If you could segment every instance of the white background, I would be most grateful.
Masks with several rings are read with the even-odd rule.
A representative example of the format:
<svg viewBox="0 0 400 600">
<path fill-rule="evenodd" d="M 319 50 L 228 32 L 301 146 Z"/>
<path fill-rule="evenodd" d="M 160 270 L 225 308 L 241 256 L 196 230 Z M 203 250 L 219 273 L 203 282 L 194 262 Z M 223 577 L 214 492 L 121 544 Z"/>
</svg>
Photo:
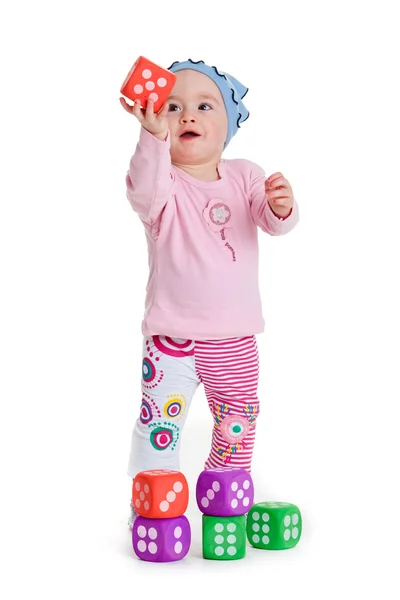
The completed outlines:
<svg viewBox="0 0 400 600">
<path fill-rule="evenodd" d="M 260 2 L 227 2 L 39 1 L 3 2 L 0 16 L 1 74 L 1 206 L 0 229 L 1 289 L 1 436 L 1 597 L 18 598 L 189 598 L 199 589 L 199 596 L 329 599 L 357 597 L 399 599 L 399 527 L 399 385 L 399 129 L 398 57 L 400 50 L 394 2 L 344 1 Z M 262 368 L 259 391 L 262 405 L 254 461 L 256 501 L 275 499 L 297 503 L 304 517 L 304 536 L 291 552 L 266 552 L 249 548 L 245 560 L 227 562 L 202 560 L 200 520 L 193 491 L 207 453 L 212 423 L 201 388 L 197 394 L 183 435 L 181 465 L 192 489 L 188 515 L 192 522 L 193 546 L 183 562 L 159 565 L 135 559 L 127 526 L 130 486 L 126 471 L 132 425 L 140 406 L 141 331 L 147 264 L 144 231 L 125 196 L 125 174 L 138 137 L 138 124 L 119 104 L 119 89 L 130 67 L 140 54 L 167 68 L 175 60 L 204 60 L 235 76 L 251 89 L 244 101 L 252 114 L 226 150 L 225 158 L 244 157 L 261 164 L 268 175 L 279 170 L 290 180 L 301 209 L 301 223 L 290 235 L 278 239 L 260 235 L 261 264 L 260 282 L 267 328 L 258 338 Z"/>
</svg>

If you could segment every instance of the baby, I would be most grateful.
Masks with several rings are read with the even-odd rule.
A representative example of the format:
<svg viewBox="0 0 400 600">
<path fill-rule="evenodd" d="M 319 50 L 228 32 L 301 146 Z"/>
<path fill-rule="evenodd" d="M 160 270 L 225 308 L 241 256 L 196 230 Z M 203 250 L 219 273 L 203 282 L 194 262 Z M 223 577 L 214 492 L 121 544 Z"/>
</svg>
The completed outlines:
<svg viewBox="0 0 400 600">
<path fill-rule="evenodd" d="M 279 172 L 267 177 L 258 165 L 243 159 L 221 159 L 224 149 L 249 115 L 242 101 L 248 90 L 235 78 L 204 63 L 189 61 L 175 63 L 168 68 L 177 75 L 176 83 L 167 101 L 158 113 L 154 113 L 152 100 L 144 110 L 137 99 L 132 106 L 120 97 L 123 108 L 138 119 L 141 125 L 140 137 L 126 177 L 128 200 L 144 225 L 149 257 L 149 275 L 142 331 L 144 336 L 143 351 L 142 393 L 140 416 L 133 429 L 128 474 L 132 479 L 140 471 L 148 469 L 179 469 L 179 450 L 182 431 L 195 390 L 202 382 L 213 419 L 212 444 L 205 468 L 230 466 L 245 468 L 250 472 L 259 402 L 257 395 L 259 368 L 256 335 L 265 330 L 258 281 L 258 252 L 257 227 L 271 235 L 284 235 L 298 223 L 298 207 L 288 180 Z M 130 527 L 135 515 L 131 504 Z"/>
</svg>

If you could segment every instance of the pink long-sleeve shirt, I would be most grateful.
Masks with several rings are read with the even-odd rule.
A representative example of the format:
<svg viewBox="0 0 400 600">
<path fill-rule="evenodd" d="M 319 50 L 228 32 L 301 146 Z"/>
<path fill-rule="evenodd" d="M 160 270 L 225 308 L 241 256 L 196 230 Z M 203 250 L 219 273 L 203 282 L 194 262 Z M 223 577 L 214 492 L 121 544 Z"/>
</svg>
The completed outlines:
<svg viewBox="0 0 400 600">
<path fill-rule="evenodd" d="M 127 196 L 132 207 L 144 224 L 148 246 L 149 274 L 142 331 L 145 336 L 160 335 L 196 340 L 206 340 L 239 337 L 260 333 L 265 329 L 258 280 L 258 268 L 259 260 L 257 227 L 272 235 L 282 235 L 292 230 L 298 220 L 298 207 L 296 202 L 289 217 L 283 220 L 274 214 L 265 198 L 265 172 L 257 165 L 245 159 L 221 160 L 218 165 L 219 180 L 208 182 L 195 178 L 171 164 L 169 134 L 165 141 L 160 141 L 142 127 L 140 137 L 126 177 Z"/>
</svg>

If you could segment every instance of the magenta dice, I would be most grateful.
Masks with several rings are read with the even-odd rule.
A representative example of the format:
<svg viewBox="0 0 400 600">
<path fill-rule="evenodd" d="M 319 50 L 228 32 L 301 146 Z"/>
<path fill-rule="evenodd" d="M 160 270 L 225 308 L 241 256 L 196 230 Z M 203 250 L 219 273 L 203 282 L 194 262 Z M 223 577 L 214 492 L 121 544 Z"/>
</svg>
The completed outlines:
<svg viewBox="0 0 400 600">
<path fill-rule="evenodd" d="M 178 561 L 185 557 L 189 550 L 191 541 L 191 531 L 188 519 L 183 515 L 175 518 L 157 519 L 150 519 L 138 516 L 134 522 L 132 532 L 132 543 L 135 554 L 142 560 L 153 562 L 165 562 Z"/>
<path fill-rule="evenodd" d="M 254 497 L 254 485 L 250 474 L 245 469 L 229 467 L 204 470 L 199 476 L 196 487 L 196 496 L 197 504 L 201 512 L 206 515 L 217 516 L 235 516 L 242 515 L 248 512 L 253 505 Z"/>
</svg>

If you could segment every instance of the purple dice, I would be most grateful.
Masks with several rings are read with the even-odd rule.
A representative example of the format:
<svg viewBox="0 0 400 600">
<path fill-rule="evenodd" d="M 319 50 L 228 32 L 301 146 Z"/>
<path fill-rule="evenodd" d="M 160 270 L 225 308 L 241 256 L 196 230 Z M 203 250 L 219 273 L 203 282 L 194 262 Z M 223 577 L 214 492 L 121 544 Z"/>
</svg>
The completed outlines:
<svg viewBox="0 0 400 600">
<path fill-rule="evenodd" d="M 163 562 L 178 561 L 185 557 L 189 550 L 191 541 L 191 531 L 188 519 L 183 515 L 175 518 L 159 519 L 150 519 L 138 516 L 134 522 L 132 532 L 132 543 L 135 554 L 142 560 L 154 562 Z"/>
<path fill-rule="evenodd" d="M 197 504 L 201 512 L 206 515 L 217 516 L 235 516 L 242 515 L 248 512 L 253 505 L 254 497 L 254 488 L 252 479 L 249 473 L 245 469 L 239 468 L 225 467 L 205 470 L 200 474 L 197 482 L 196 491 L 196 496 Z"/>
</svg>

